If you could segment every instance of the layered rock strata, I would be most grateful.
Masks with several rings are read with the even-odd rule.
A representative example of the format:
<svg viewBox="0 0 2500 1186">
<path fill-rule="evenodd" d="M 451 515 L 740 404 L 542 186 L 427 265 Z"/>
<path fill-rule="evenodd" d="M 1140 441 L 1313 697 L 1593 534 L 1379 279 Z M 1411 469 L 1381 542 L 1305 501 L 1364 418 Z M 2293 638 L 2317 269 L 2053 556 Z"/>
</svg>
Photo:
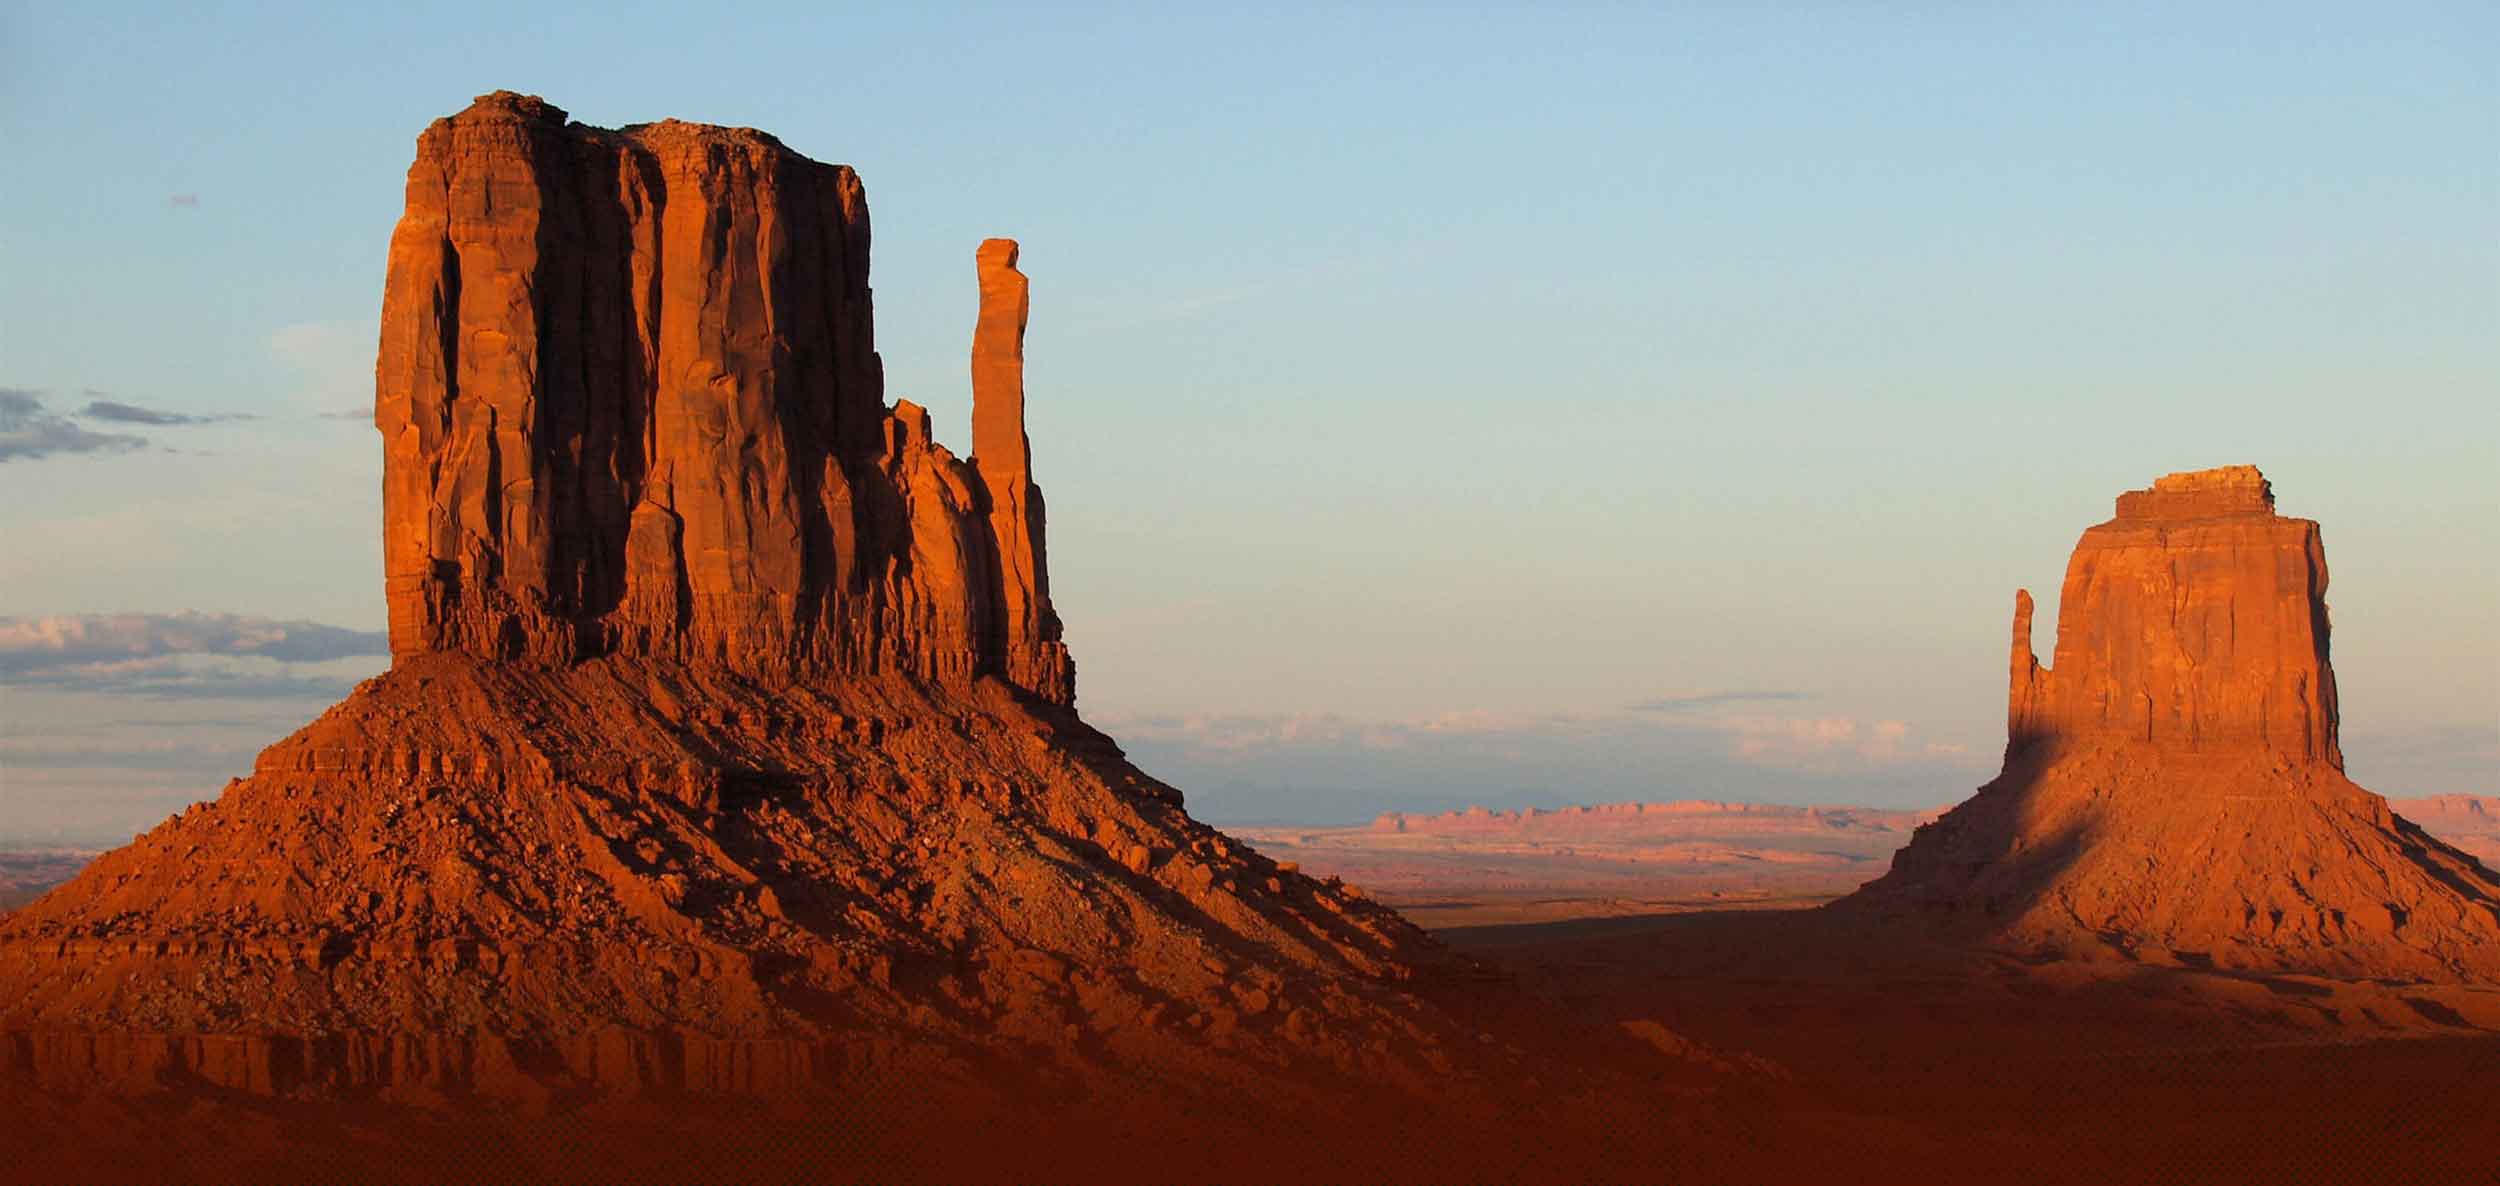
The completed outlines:
<svg viewBox="0 0 2500 1186">
<path fill-rule="evenodd" d="M 2086 530 L 2073 553 L 2062 589 L 2053 666 L 2042 667 L 2031 648 L 2031 597 L 2016 593 L 2005 765 L 1999 777 L 1913 837 L 1886 874 L 1834 908 L 1911 918 L 1994 943 L 2069 953 L 2115 952 L 2140 959 L 2340 975 L 2500 981 L 2500 876 L 2406 820 L 2345 776 L 2328 642 L 2327 571 L 2317 523 L 2276 515 L 2270 484 L 2251 466 L 2169 475 L 2118 499 L 2115 518 Z"/>
<path fill-rule="evenodd" d="M 405 211 L 392 237 L 377 370 L 376 423 L 385 441 L 384 556 L 393 653 L 446 651 L 554 665 L 605 654 L 682 658 L 755 672 L 899 670 L 958 681 L 998 673 L 1055 704 L 1073 699 L 1073 674 L 1039 564 L 1042 506 L 1023 443 L 1021 374 L 1024 285 L 1008 240 L 981 248 L 983 306 L 973 360 L 977 465 L 960 460 L 932 439 L 924 411 L 908 403 L 886 406 L 871 309 L 869 207 L 854 171 L 805 159 L 765 133 L 668 121 L 613 130 L 585 127 L 537 98 L 498 92 L 425 130 L 408 177 Z"/>
</svg>

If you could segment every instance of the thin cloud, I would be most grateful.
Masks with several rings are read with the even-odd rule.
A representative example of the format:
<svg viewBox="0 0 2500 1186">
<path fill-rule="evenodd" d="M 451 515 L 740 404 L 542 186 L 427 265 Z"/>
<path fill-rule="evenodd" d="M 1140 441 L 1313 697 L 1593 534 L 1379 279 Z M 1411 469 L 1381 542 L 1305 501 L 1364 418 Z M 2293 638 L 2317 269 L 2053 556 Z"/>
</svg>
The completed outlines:
<svg viewBox="0 0 2500 1186">
<path fill-rule="evenodd" d="M 305 621 L 284 621 L 238 615 L 185 612 L 170 614 L 71 615 L 0 619 L 0 686 L 160 698 L 285 698 L 333 696 L 353 685 L 357 662 L 389 653 L 383 632 L 353 630 Z"/>
<path fill-rule="evenodd" d="M 300 620 L 278 620 L 232 614 L 185 611 L 176 613 L 144 613 L 0 617 L 0 680 L 30 671 L 76 664 L 183 654 L 204 654 L 257 657 L 289 662 L 317 662 L 340 658 L 388 653 L 387 635 L 377 631 L 360 631 Z"/>
<path fill-rule="evenodd" d="M 1793 691 L 1743 690 L 1714 692 L 1655 698 L 1627 706 L 1629 711 L 1653 713 L 1685 712 L 1748 703 L 1805 701 L 1811 697 L 1805 692 Z"/>
<path fill-rule="evenodd" d="M 253 415 L 241 413 L 189 414 L 156 410 L 118 401 L 97 399 L 90 402 L 77 414 L 85 419 L 156 426 L 196 425 L 256 419 Z"/>
<path fill-rule="evenodd" d="M 345 695 L 364 674 L 313 670 L 311 665 L 193 656 L 165 656 L 148 659 L 74 665 L 13 674 L 0 681 L 0 685 L 27 690 L 160 700 L 332 700 Z"/>
<path fill-rule="evenodd" d="M 197 209 L 200 205 L 200 200 L 198 195 L 194 193 L 176 193 L 169 196 L 167 200 L 169 208 L 182 209 Z"/>
<path fill-rule="evenodd" d="M 44 408 L 40 392 L 28 389 L 0 388 L 0 463 L 41 459 L 48 456 L 124 452 L 143 447 L 147 442 L 137 435 L 90 431 L 67 418 Z"/>
<path fill-rule="evenodd" d="M 1950 742 L 1921 736 L 1905 721 L 1836 715 L 1788 716 L 1769 706 L 1698 711 L 1464 712 L 1406 718 L 1366 719 L 1330 714 L 1105 715 L 1099 720 L 1145 768 L 1185 789 L 1204 818 L 1304 823 L 1365 820 L 1383 810 L 1439 810 L 1475 802 L 1504 807 L 1686 798 L 1789 802 L 1883 803 L 1922 806 L 1957 795 L 1983 773 L 1984 763 Z M 1811 699 L 1806 693 L 1712 693 L 1712 704 Z"/>
</svg>

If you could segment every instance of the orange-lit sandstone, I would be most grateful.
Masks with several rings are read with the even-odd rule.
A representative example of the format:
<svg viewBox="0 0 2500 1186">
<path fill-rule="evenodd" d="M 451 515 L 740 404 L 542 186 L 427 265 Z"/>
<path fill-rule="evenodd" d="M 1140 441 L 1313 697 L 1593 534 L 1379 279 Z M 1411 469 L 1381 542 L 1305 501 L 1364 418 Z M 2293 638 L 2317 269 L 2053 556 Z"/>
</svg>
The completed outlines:
<svg viewBox="0 0 2500 1186">
<path fill-rule="evenodd" d="M 393 668 L 261 755 L 253 772 L 0 922 L 0 1030 L 41 1035 L 9 1048 L 41 1073 L 190 1074 L 261 1094 L 452 1090 L 541 1100 L 585 1084 L 747 1091 L 798 1083 L 1003 1095 L 1137 1081 L 1215 1085 L 1244 1098 L 1328 1078 L 1432 1088 L 1480 1043 L 1407 986 L 1452 958 L 1392 911 L 1277 865 L 1203 825 L 1073 713 L 1073 674 L 1047 594 L 1040 495 L 1031 482 L 1020 367 L 1028 297 L 1011 240 L 982 244 L 973 360 L 975 464 L 936 445 L 924 410 L 884 401 L 868 300 L 868 208 L 852 171 L 807 160 L 759 132 L 669 122 L 610 131 L 571 124 L 541 100 L 498 92 L 424 132 L 392 245 L 377 383 Z M 225 1053 L 207 1063 L 188 1051 L 205 1034 Z"/>
<path fill-rule="evenodd" d="M 854 171 L 805 159 L 762 132 L 666 121 L 611 131 L 577 124 L 540 99 L 497 92 L 421 135 L 390 253 L 377 376 L 376 422 L 385 445 L 384 552 L 393 652 L 449 651 L 556 665 L 607 654 L 683 659 L 755 673 L 904 671 L 954 682 L 999 673 L 1053 704 L 1073 701 L 1073 673 L 1043 584 L 1041 505 L 1023 445 L 1021 372 L 1024 290 L 1009 240 L 980 249 L 982 308 L 974 349 L 976 468 L 936 443 L 918 407 L 886 404 L 871 310 L 869 208 Z"/>
<path fill-rule="evenodd" d="M 1010 239 L 983 241 L 976 256 L 981 301 L 970 362 L 974 397 L 972 461 L 988 494 L 989 528 L 1000 579 L 995 583 L 997 632 L 988 649 L 1001 657 L 1008 677 L 1053 699 L 1072 699 L 1072 672 L 1061 637 L 1061 624 L 1049 601 L 1042 494 L 1030 477 L 1030 445 L 1025 433 L 1023 363 L 1030 290 L 1026 277 L 1017 269 L 1018 245 Z"/>
<path fill-rule="evenodd" d="M 2017 594 L 2004 773 L 1914 837 L 1886 875 L 1837 907 L 1915 918 L 1998 943 L 2077 954 L 2116 952 L 2152 962 L 2466 981 L 2500 979 L 2500 880 L 2470 857 L 2430 836 L 2344 776 L 2334 678 L 2328 659 L 2327 571 L 2317 523 L 2274 514 L 2271 487 L 2252 466 L 2169 476 L 2118 499 L 2116 518 L 2085 531 L 2064 578 L 2053 666 L 2041 668 L 2030 649 L 2031 598 Z"/>
</svg>

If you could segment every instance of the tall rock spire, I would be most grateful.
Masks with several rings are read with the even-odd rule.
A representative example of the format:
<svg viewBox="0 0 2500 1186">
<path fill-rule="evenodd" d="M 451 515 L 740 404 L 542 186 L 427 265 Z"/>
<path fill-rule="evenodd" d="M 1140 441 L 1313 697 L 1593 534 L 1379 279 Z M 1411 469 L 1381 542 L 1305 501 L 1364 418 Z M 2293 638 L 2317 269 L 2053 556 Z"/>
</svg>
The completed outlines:
<svg viewBox="0 0 2500 1186">
<path fill-rule="evenodd" d="M 2017 590 L 2011 638 L 2007 752 L 2009 756 L 2035 743 L 2044 733 L 2043 708 L 2045 671 L 2038 662 L 2032 646 L 2034 602 L 2027 590 Z"/>
<path fill-rule="evenodd" d="M 988 492 L 990 533 L 996 544 L 996 648 L 1006 677 L 1048 699 L 1073 700 L 1073 667 L 1061 638 L 1061 624 L 1050 603 L 1045 546 L 1044 506 L 1040 489 L 1031 480 L 1029 442 L 1025 431 L 1024 338 L 1029 310 L 1029 284 L 1017 267 L 1020 246 L 1013 239 L 986 239 L 975 254 L 981 302 L 971 353 L 974 463 Z"/>
</svg>

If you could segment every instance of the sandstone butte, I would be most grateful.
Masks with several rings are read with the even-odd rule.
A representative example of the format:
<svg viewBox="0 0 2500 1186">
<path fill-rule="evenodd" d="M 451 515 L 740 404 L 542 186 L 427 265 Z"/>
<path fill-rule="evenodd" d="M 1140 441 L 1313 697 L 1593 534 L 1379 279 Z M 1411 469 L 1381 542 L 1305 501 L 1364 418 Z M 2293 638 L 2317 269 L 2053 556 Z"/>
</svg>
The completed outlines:
<svg viewBox="0 0 2500 1186">
<path fill-rule="evenodd" d="M 675 122 L 593 129 L 536 98 L 499 91 L 423 132 L 391 244 L 377 375 L 392 668 L 259 757 L 254 770 L 0 923 L 0 1060 L 50 1083 L 100 1075 L 139 1085 L 175 1076 L 268 1095 L 563 1100 L 570 1091 L 651 1088 L 773 1093 L 811 1084 L 863 1092 L 1223 1097 L 1230 1108 L 1320 1082 L 1453 1099 L 1458 1068 L 1497 1080 L 1518 1056 L 1420 994 L 1479 974 L 1357 888 L 1296 873 L 1203 824 L 1073 712 L 1074 675 L 1051 599 L 1022 407 L 1027 287 L 1012 240 L 979 245 L 972 458 L 939 446 L 921 407 L 886 401 L 870 311 L 868 206 L 854 171 L 808 160 L 761 132 Z"/>
<path fill-rule="evenodd" d="M 2191 966 L 2450 981 L 2500 981 L 2500 876 L 2391 811 L 2386 800 L 2347 779 L 2338 739 L 2339 707 L 2328 651 L 2327 568 L 2317 523 L 2275 514 L 2272 486 L 2251 466 L 2170 475 L 2118 498 L 2115 517 L 2083 532 L 2063 582 L 2052 666 L 2041 667 L 2032 649 L 2032 599 L 2018 591 L 2014 607 L 2007 747 L 2001 775 L 1911 838 L 1887 873 L 1832 909 L 1885 915 L 2019 950 Z"/>
<path fill-rule="evenodd" d="M 612 132 L 580 126 L 538 99 L 496 94 L 423 133 L 390 249 L 378 363 L 376 417 L 385 453 L 383 542 L 391 644 L 397 656 L 450 651 L 554 667 L 605 655 L 685 661 L 754 675 L 902 671 L 948 682 L 994 674 L 1052 705 L 1073 703 L 1073 672 L 1047 592 L 1040 492 L 1031 484 L 1022 384 L 1027 295 L 1013 241 L 989 240 L 976 253 L 981 304 L 972 350 L 974 457 L 961 461 L 935 442 L 923 408 L 886 402 L 871 313 L 868 208 L 854 171 L 805 159 L 763 133 L 666 121 Z"/>
</svg>

